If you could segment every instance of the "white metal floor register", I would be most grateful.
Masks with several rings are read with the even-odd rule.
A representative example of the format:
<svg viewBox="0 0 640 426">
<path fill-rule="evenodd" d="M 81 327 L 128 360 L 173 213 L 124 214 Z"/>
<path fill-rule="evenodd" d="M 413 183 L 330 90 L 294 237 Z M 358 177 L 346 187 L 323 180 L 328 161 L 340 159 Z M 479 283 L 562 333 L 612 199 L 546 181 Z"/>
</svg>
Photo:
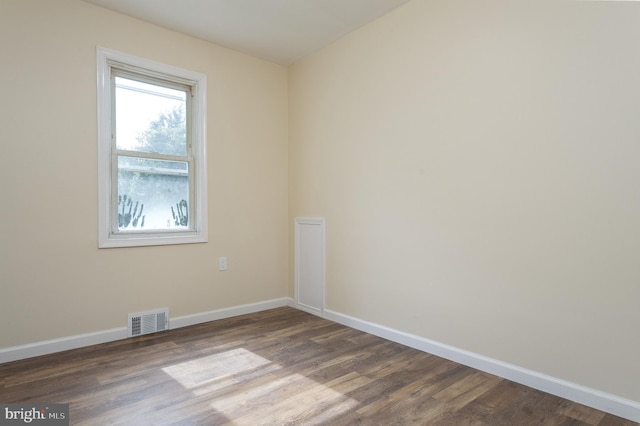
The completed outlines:
<svg viewBox="0 0 640 426">
<path fill-rule="evenodd" d="M 23 425 L 27 424 L 37 426 L 69 426 L 69 404 L 41 403 L 22 403 L 0 404 L 0 426 Z"/>
</svg>

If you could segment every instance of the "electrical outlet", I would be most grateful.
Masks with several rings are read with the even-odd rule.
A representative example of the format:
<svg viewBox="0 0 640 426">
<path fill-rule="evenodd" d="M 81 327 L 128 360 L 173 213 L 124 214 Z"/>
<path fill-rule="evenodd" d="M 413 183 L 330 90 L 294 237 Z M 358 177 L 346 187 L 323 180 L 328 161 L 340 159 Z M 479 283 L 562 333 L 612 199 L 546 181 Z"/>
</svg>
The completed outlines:
<svg viewBox="0 0 640 426">
<path fill-rule="evenodd" d="M 225 257 L 220 257 L 219 260 L 219 271 L 226 271 L 227 269 L 227 258 Z"/>
</svg>

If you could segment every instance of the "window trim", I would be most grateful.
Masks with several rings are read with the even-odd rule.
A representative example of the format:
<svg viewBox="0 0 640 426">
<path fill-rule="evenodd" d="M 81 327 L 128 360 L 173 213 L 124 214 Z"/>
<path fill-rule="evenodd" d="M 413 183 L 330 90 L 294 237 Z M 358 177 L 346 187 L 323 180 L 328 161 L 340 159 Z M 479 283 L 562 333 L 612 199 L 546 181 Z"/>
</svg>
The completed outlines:
<svg viewBox="0 0 640 426">
<path fill-rule="evenodd" d="M 206 100 L 207 86 L 206 75 L 98 46 L 96 51 L 97 63 L 97 108 L 98 130 L 98 248 L 104 248 L 199 243 L 208 242 L 207 209 L 206 135 Z M 192 100 L 191 109 L 192 153 L 194 157 L 194 167 L 193 176 L 195 180 L 194 191 L 195 198 L 194 215 L 194 229 L 187 231 L 159 232 L 148 232 L 137 230 L 133 232 L 112 232 L 112 118 L 113 112 L 112 107 L 113 93 L 111 89 L 111 67 L 142 74 L 149 77 L 172 81 L 192 87 Z"/>
</svg>

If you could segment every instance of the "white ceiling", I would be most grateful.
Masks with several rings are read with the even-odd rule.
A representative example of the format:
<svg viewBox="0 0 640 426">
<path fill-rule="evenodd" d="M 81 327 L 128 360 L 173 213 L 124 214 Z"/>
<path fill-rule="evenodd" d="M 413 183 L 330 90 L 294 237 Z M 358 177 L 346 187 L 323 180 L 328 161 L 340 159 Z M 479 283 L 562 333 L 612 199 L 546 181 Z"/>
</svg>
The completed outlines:
<svg viewBox="0 0 640 426">
<path fill-rule="evenodd" d="M 287 65 L 330 44 L 350 32 L 376 19 L 410 0 L 83 0 L 91 3 L 135 17 L 148 22 L 213 42 L 223 46 L 274 62 Z"/>
</svg>

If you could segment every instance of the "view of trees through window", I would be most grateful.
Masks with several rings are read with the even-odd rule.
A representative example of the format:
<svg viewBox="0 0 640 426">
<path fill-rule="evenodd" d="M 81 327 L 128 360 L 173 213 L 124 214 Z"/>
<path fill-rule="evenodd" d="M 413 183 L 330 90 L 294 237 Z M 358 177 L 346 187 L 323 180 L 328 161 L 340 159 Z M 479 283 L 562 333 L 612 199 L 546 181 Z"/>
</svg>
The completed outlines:
<svg viewBox="0 0 640 426">
<path fill-rule="evenodd" d="M 186 118 L 185 120 L 186 92 L 127 79 L 116 76 L 116 127 L 118 211 L 118 230 L 159 230 L 187 228 L 189 224 L 189 171 Z"/>
</svg>

